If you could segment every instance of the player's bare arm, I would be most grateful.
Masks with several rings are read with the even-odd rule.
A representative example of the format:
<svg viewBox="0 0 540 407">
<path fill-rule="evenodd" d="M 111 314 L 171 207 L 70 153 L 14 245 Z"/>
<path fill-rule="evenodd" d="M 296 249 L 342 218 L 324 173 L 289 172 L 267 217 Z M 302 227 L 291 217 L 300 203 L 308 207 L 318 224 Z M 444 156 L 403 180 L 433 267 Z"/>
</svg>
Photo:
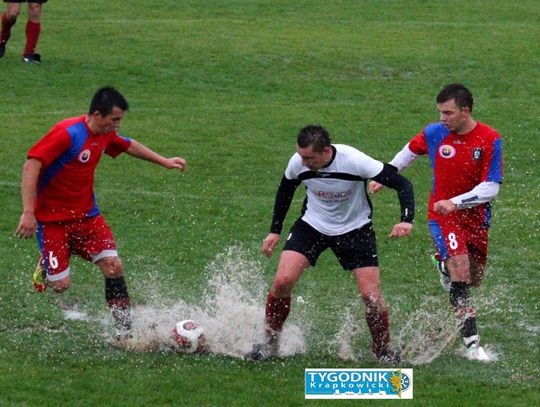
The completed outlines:
<svg viewBox="0 0 540 407">
<path fill-rule="evenodd" d="M 135 140 L 131 140 L 131 144 L 126 152 L 130 155 L 134 157 L 155 163 L 160 165 L 168 169 L 178 169 L 183 172 L 186 169 L 187 163 L 185 159 L 181 157 L 176 157 L 166 158 L 155 152 L 141 143 Z"/>
<path fill-rule="evenodd" d="M 36 194 L 37 182 L 42 165 L 41 161 L 31 158 L 26 161 L 23 167 L 21 186 L 21 192 L 23 208 L 23 212 L 20 219 L 19 224 L 15 232 L 18 237 L 27 239 L 33 236 L 37 229 L 37 223 L 34 212 L 34 202 Z"/>
</svg>

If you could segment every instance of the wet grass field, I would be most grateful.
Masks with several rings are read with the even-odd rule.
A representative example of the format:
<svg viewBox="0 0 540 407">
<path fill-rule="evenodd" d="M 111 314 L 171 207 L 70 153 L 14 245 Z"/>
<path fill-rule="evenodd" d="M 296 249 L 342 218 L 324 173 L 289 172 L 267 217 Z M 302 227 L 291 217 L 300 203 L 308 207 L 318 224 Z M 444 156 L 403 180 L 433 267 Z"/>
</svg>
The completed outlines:
<svg viewBox="0 0 540 407">
<path fill-rule="evenodd" d="M 308 270 L 295 289 L 291 315 L 287 323 L 282 357 L 258 365 L 240 357 L 260 335 L 266 292 L 271 284 L 278 258 L 265 259 L 258 249 L 269 228 L 275 191 L 290 156 L 294 153 L 297 130 L 310 123 L 327 126 L 335 143 L 349 144 L 385 162 L 428 123 L 437 120 L 434 97 L 443 84 L 463 81 L 475 95 L 474 117 L 498 129 L 504 140 L 505 181 L 494 204 L 489 259 L 485 283 L 473 293 L 482 341 L 498 360 L 488 364 L 468 361 L 459 355 L 460 340 L 453 341 L 447 298 L 430 263 L 432 249 L 425 218 L 431 179 L 428 159 L 421 159 L 404 173 L 414 183 L 418 214 L 413 237 L 390 241 L 386 236 L 400 215 L 396 195 L 387 191 L 372 198 L 384 294 L 390 310 L 393 346 L 406 351 L 403 367 L 414 367 L 414 406 L 529 406 L 538 404 L 540 311 L 538 282 L 540 189 L 536 177 L 540 143 L 538 47 L 540 6 L 536 1 L 507 2 L 503 1 L 182 1 L 152 4 L 139 0 L 128 3 L 97 0 L 75 6 L 55 0 L 44 5 L 42 34 L 38 48 L 44 62 L 39 66 L 23 64 L 25 5 L 0 64 L 0 198 L 2 213 L 0 224 L 0 405 L 83 405 L 274 406 L 327 405 L 328 401 L 304 400 L 304 368 L 380 368 L 369 351 L 370 340 L 361 303 L 351 276 L 342 270 L 330 252 L 323 254 L 316 267 Z M 145 352 L 115 348 L 110 343 L 112 329 L 105 303 L 102 277 L 93 266 L 78 259 L 72 261 L 72 288 L 62 295 L 34 292 L 30 279 L 38 257 L 35 241 L 20 241 L 13 236 L 21 213 L 19 184 L 26 151 L 60 119 L 85 114 L 94 91 L 102 85 L 115 85 L 131 103 L 120 132 L 165 155 L 186 157 L 189 167 L 182 175 L 123 155 L 114 160 L 104 157 L 97 171 L 95 191 L 98 202 L 116 237 L 133 301 L 137 341 L 153 350 Z M 160 346 L 178 319 L 195 318 L 206 327 L 211 355 L 180 355 Z M 284 230 L 297 218 L 304 195 L 299 187 Z"/>
</svg>

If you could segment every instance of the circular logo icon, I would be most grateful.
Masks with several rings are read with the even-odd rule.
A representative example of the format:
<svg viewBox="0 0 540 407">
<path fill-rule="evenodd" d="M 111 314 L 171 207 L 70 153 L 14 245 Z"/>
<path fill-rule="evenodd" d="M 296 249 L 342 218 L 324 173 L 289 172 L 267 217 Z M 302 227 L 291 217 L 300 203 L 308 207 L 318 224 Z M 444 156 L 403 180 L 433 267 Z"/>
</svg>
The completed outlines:
<svg viewBox="0 0 540 407">
<path fill-rule="evenodd" d="M 87 149 L 85 150 L 84 150 L 79 154 L 78 159 L 80 162 L 85 163 L 89 161 L 91 155 L 91 151 Z"/>
<path fill-rule="evenodd" d="M 444 144 L 446 145 L 441 145 L 438 150 L 441 157 L 446 158 L 451 158 L 456 155 L 456 151 L 454 147 L 450 145 L 448 145 Z"/>
<path fill-rule="evenodd" d="M 401 382 L 401 390 L 403 391 L 407 390 L 410 386 L 411 385 L 411 381 L 408 375 L 404 373 L 402 373 Z"/>
</svg>

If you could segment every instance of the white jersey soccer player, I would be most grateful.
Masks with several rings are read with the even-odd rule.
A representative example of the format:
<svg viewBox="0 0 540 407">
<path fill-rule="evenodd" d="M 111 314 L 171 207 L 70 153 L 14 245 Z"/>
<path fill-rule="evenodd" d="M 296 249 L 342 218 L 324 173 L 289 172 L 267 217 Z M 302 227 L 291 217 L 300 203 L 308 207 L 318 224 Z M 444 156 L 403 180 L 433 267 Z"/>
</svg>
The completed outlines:
<svg viewBox="0 0 540 407">
<path fill-rule="evenodd" d="M 292 289 L 306 268 L 315 265 L 321 253 L 330 247 L 343 268 L 353 274 L 366 308 L 366 320 L 372 336 L 372 351 L 381 362 L 399 364 L 399 355 L 389 349 L 390 336 L 388 311 L 381 293 L 375 232 L 371 223 L 372 207 L 366 191 L 366 181 L 371 178 L 397 191 L 401 207 L 401 221 L 394 225 L 389 237 L 404 237 L 411 233 L 414 216 L 414 197 L 412 185 L 407 179 L 397 173 L 397 169 L 372 158 L 349 145 L 331 144 L 329 132 L 323 126 L 305 126 L 299 133 L 297 141 L 297 151 L 290 159 L 277 191 L 270 232 L 262 244 L 263 253 L 270 258 L 279 241 L 283 224 L 297 187 L 302 183 L 306 186 L 306 199 L 302 213 L 292 227 L 283 248 L 273 286 L 268 294 L 265 310 L 266 320 L 266 342 L 255 345 L 248 357 L 254 360 L 262 360 L 277 355 L 280 333 L 290 310 Z"/>
</svg>

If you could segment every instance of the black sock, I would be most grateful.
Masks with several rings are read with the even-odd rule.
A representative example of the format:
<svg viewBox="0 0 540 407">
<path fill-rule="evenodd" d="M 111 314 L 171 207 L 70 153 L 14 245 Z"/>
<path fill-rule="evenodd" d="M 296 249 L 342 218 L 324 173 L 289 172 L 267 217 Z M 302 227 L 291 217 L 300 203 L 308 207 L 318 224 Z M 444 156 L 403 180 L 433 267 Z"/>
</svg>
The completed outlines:
<svg viewBox="0 0 540 407">
<path fill-rule="evenodd" d="M 476 318 L 474 310 L 470 304 L 469 293 L 469 285 L 465 282 L 452 282 L 450 289 L 450 302 L 462 324 L 460 330 L 463 337 L 467 338 L 477 334 Z"/>
<path fill-rule="evenodd" d="M 127 285 L 123 276 L 116 278 L 105 278 L 105 297 L 115 322 L 116 331 L 118 336 L 127 337 L 131 330 L 131 323 L 130 300 L 127 288 Z"/>
<path fill-rule="evenodd" d="M 120 305 L 120 304 L 129 306 L 130 297 L 127 289 L 127 285 L 123 276 L 116 278 L 105 278 L 105 297 L 107 302 L 109 306 L 116 305 Z"/>
</svg>

